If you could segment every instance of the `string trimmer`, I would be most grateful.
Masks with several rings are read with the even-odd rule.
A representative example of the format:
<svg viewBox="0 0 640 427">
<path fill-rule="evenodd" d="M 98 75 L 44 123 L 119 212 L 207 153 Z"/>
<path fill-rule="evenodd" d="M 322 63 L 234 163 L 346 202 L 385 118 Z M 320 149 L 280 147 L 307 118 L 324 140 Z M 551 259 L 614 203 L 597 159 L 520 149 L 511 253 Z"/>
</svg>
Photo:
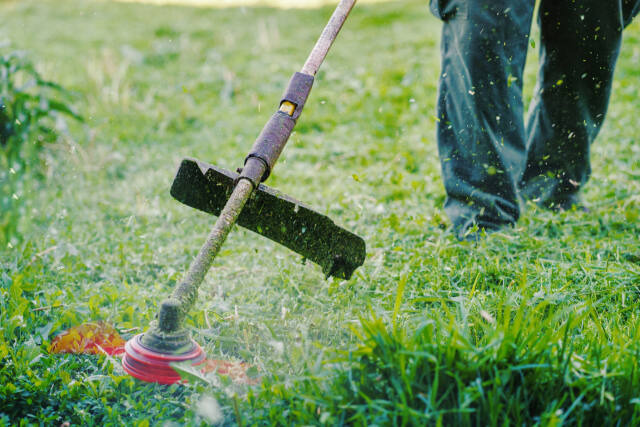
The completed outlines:
<svg viewBox="0 0 640 427">
<path fill-rule="evenodd" d="M 161 303 L 157 318 L 146 333 L 137 335 L 126 343 L 123 364 L 125 370 L 134 377 L 151 382 L 170 384 L 181 379 L 170 363 L 188 361 L 195 365 L 204 360 L 204 353 L 184 326 L 184 319 L 196 301 L 198 289 L 232 227 L 236 223 L 283 245 L 321 266 L 325 275 L 349 279 L 356 268 L 365 261 L 365 243 L 362 238 L 338 226 L 329 218 L 293 199 L 261 184 L 268 178 L 292 131 L 308 97 L 316 74 L 356 0 L 341 0 L 301 70 L 293 75 L 277 110 L 264 127 L 246 158 L 243 167 L 235 173 L 192 159 L 183 159 L 171 188 L 171 193 L 174 198 L 192 207 L 219 216 L 205 242 L 172 296 Z"/>
</svg>

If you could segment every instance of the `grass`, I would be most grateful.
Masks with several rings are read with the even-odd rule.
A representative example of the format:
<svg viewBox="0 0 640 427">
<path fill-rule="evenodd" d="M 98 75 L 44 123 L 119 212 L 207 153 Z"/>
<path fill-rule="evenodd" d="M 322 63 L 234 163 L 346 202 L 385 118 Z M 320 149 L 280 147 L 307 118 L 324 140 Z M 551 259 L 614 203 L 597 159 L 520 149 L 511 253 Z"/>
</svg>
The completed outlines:
<svg viewBox="0 0 640 427">
<path fill-rule="evenodd" d="M 95 319 L 108 320 L 130 336 L 148 325 L 162 297 L 170 293 L 207 234 L 213 219 L 174 202 L 167 193 L 176 167 L 182 156 L 193 156 L 230 169 L 237 167 L 276 104 L 289 76 L 300 67 L 331 9 L 285 10 L 266 8 L 215 9 L 74 0 L 40 1 L 0 2 L 0 39 L 10 38 L 14 48 L 26 50 L 44 77 L 81 94 L 76 106 L 86 119 L 44 152 L 39 164 L 47 181 L 32 184 L 28 193 L 18 194 L 27 214 L 21 218 L 22 243 L 0 249 L 0 424 L 198 424 L 221 420 L 227 424 L 535 424 L 546 425 L 635 424 L 640 414 L 638 355 L 640 260 L 639 227 L 640 161 L 637 87 L 640 28 L 636 22 L 627 30 L 607 122 L 593 149 L 593 176 L 583 194 L 592 211 L 555 214 L 528 206 L 518 225 L 475 244 L 458 242 L 447 233 L 435 140 L 434 106 L 439 63 L 439 24 L 422 1 L 357 6 L 318 77 L 306 110 L 268 184 L 321 210 L 367 239 L 368 259 L 351 281 L 324 280 L 320 269 L 272 243 L 240 229 L 233 232 L 203 286 L 188 324 L 210 357 L 246 360 L 263 374 L 263 384 L 248 390 L 216 377 L 184 387 L 141 384 L 124 375 L 116 360 L 104 357 L 49 355 L 45 348 L 55 334 L 72 325 Z M 524 85 L 530 99 L 537 58 L 532 47 Z"/>
</svg>

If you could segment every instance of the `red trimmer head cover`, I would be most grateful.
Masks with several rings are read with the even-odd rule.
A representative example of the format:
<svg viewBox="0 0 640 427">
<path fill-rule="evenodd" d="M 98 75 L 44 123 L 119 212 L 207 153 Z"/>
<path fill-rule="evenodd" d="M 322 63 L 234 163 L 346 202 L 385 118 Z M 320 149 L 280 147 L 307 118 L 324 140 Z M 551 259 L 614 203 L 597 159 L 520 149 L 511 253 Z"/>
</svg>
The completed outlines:
<svg viewBox="0 0 640 427">
<path fill-rule="evenodd" d="M 134 377 L 147 382 L 153 382 L 161 384 L 172 384 L 181 381 L 181 377 L 169 364 L 173 362 L 180 362 L 191 361 L 193 365 L 197 365 L 203 362 L 205 358 L 205 354 L 202 349 L 196 342 L 192 340 L 193 346 L 189 351 L 182 353 L 165 353 L 152 350 L 144 346 L 141 341 L 142 334 L 138 334 L 125 344 L 125 351 L 122 363 L 126 372 Z"/>
</svg>

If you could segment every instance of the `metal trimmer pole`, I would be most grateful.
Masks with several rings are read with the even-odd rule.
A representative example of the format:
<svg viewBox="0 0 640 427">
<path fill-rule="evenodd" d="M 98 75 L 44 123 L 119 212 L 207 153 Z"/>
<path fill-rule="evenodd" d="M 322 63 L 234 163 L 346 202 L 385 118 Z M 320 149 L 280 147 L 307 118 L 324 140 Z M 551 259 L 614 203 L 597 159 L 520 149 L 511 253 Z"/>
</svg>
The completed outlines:
<svg viewBox="0 0 640 427">
<path fill-rule="evenodd" d="M 189 334 L 183 327 L 184 318 L 196 301 L 198 289 L 205 277 L 222 245 L 254 189 L 253 183 L 246 179 L 240 179 L 219 217 L 216 221 L 205 242 L 190 266 L 183 280 L 174 291 L 171 297 L 161 303 L 157 321 L 152 326 L 150 331 L 142 337 L 142 341 L 147 347 L 169 351 L 176 351 L 189 346 L 191 342 Z"/>
<path fill-rule="evenodd" d="M 315 76 L 320 66 L 324 60 L 329 50 L 336 38 L 351 10 L 354 6 L 357 0 L 342 0 L 337 6 L 330 19 L 302 68 L 301 73 Z"/>
<path fill-rule="evenodd" d="M 245 204 L 258 184 L 267 177 L 289 136 L 306 98 L 306 94 L 300 105 L 292 104 L 286 101 L 282 102 L 278 113 L 286 113 L 294 119 L 293 123 L 284 133 L 281 126 L 277 129 L 280 146 L 273 150 L 269 137 L 273 134 L 266 133 L 268 141 L 263 141 L 261 146 L 257 141 L 253 148 L 263 149 L 267 147 L 268 155 L 266 160 L 253 152 L 248 156 L 243 170 L 230 197 L 201 249 L 187 271 L 184 279 L 174 291 L 171 297 L 161 303 L 157 321 L 152 324 L 151 328 L 141 339 L 145 347 L 158 350 L 177 352 L 187 349 L 191 344 L 190 336 L 183 326 L 184 319 L 196 301 L 198 290 L 222 245 L 241 212 Z M 314 77 L 353 6 L 357 0 L 341 0 L 335 10 L 304 65 L 300 73 Z M 268 130 L 269 122 L 263 131 Z"/>
<path fill-rule="evenodd" d="M 241 179 L 237 184 L 233 192 L 202 247 L 186 273 L 186 277 L 174 291 L 171 297 L 180 301 L 183 308 L 191 308 L 195 301 L 198 287 L 202 282 L 212 263 L 231 229 L 235 223 L 246 202 L 250 196 L 253 190 L 253 185 L 249 180 Z"/>
</svg>

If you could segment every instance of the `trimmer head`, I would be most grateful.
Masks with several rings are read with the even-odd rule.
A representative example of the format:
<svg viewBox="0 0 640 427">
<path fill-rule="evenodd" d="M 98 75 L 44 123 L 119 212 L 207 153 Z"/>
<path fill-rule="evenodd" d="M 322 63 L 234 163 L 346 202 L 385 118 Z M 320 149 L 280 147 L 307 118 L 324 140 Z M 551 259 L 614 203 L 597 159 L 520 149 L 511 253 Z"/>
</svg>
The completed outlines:
<svg viewBox="0 0 640 427">
<path fill-rule="evenodd" d="M 125 353 L 123 359 L 123 366 L 126 372 L 134 377 L 147 382 L 153 382 L 163 384 L 173 384 L 180 381 L 182 377 L 169 365 L 174 362 L 182 362 L 191 361 L 193 365 L 197 365 L 203 362 L 205 358 L 205 354 L 202 349 L 195 341 L 191 340 L 192 345 L 191 348 L 179 353 L 163 352 L 146 347 L 143 343 L 141 339 L 144 334 L 139 334 L 127 342 L 125 346 Z"/>
<path fill-rule="evenodd" d="M 362 238 L 338 226 L 328 217 L 319 213 L 302 203 L 267 186 L 260 184 L 252 196 L 247 202 L 237 220 L 237 224 L 279 243 L 317 264 L 321 266 L 326 276 L 334 276 L 348 280 L 356 268 L 363 264 L 366 253 L 365 243 Z M 191 158 L 185 158 L 181 163 L 171 188 L 171 195 L 179 201 L 189 206 L 214 215 L 219 215 L 233 190 L 238 174 Z"/>
</svg>

